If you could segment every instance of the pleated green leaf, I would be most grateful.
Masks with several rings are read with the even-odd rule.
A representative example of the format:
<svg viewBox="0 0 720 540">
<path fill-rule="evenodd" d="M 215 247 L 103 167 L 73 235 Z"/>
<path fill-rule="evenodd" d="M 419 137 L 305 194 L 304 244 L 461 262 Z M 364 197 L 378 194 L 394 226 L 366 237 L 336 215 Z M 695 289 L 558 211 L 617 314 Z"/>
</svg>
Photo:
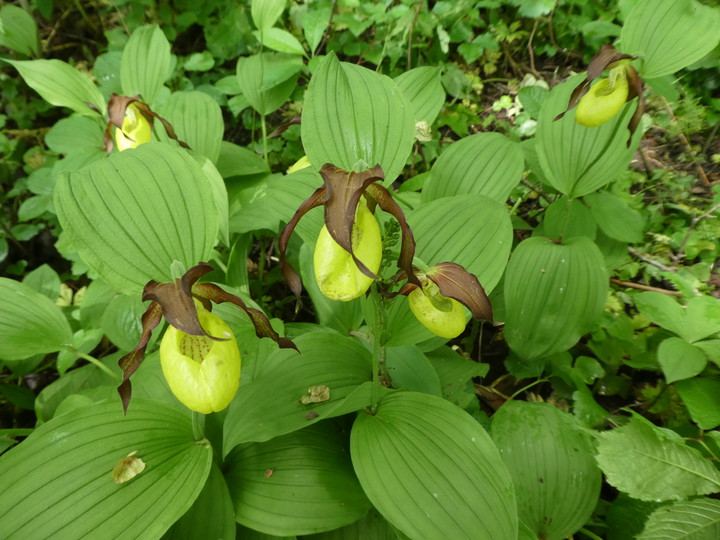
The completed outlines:
<svg viewBox="0 0 720 540">
<path fill-rule="evenodd" d="M 296 37 L 289 32 L 280 28 L 268 28 L 264 30 L 253 32 L 253 34 L 262 45 L 278 52 L 300 55 L 305 55 L 305 51 L 302 45 Z"/>
<path fill-rule="evenodd" d="M 156 98 L 163 84 L 171 74 L 172 59 L 170 51 L 170 44 L 163 32 L 157 25 L 140 26 L 134 30 L 123 51 L 120 74 L 123 94 L 129 96 L 140 95 L 145 103 L 152 104 Z"/>
<path fill-rule="evenodd" d="M 576 197 L 590 193 L 611 182 L 626 171 L 641 135 L 641 130 L 636 131 L 629 148 L 627 144 L 629 133 L 627 126 L 636 106 L 636 101 L 626 104 L 616 116 L 601 126 L 589 128 L 576 124 L 574 109 L 568 112 L 562 119 L 554 121 L 555 117 L 566 109 L 571 93 L 583 78 L 579 75 L 553 88 L 542 107 L 538 121 L 535 150 L 546 181 L 553 187 L 565 195 Z"/>
<path fill-rule="evenodd" d="M 253 0 L 251 3 L 251 16 L 256 27 L 260 30 L 265 30 L 272 27 L 285 9 L 286 0 Z"/>
<path fill-rule="evenodd" d="M 597 224 L 607 236 L 618 241 L 634 243 L 642 241 L 644 220 L 639 212 L 629 207 L 627 203 L 609 192 L 601 192 L 587 195 L 584 199 L 590 209 Z"/>
<path fill-rule="evenodd" d="M 695 449 L 685 445 L 683 440 L 677 436 L 670 438 L 667 434 L 640 417 L 633 417 L 629 423 L 619 428 L 600 434 L 597 449 L 597 461 L 605 475 L 608 483 L 636 499 L 647 501 L 659 501 L 678 500 L 699 495 L 704 495 L 720 491 L 720 472 Z"/>
<path fill-rule="evenodd" d="M 545 211 L 542 226 L 542 235 L 555 240 L 567 239 L 576 236 L 586 236 L 594 240 L 596 236 L 597 224 L 590 211 L 579 199 L 571 199 L 563 195 L 551 203 Z"/>
<path fill-rule="evenodd" d="M 57 60 L 45 60 L 13 61 L 4 59 L 15 67 L 28 85 L 32 88 L 44 99 L 52 105 L 67 107 L 83 115 L 95 116 L 99 114 L 103 116 L 106 112 L 106 104 L 99 90 L 87 76 L 63 61 Z"/>
<path fill-rule="evenodd" d="M 356 341 L 333 332 L 311 332 L 300 336 L 294 340 L 301 353 L 286 349 L 275 350 L 258 369 L 251 383 L 241 386 L 227 413 L 223 446 L 226 455 L 238 444 L 248 442 L 262 442 L 309 425 L 325 417 L 337 416 L 365 407 L 369 398 L 369 386 L 359 387 L 371 380 L 370 353 Z M 300 402 L 301 398 L 309 395 L 308 389 L 312 386 L 327 386 L 330 399 L 306 404 Z"/>
<path fill-rule="evenodd" d="M 36 23 L 30 14 L 22 8 L 12 5 L 5 5 L 0 10 L 0 46 L 8 48 L 17 52 L 28 56 L 33 55 L 38 56 L 38 31 Z"/>
<path fill-rule="evenodd" d="M 425 202 L 448 196 L 475 194 L 484 195 L 500 203 L 504 203 L 512 190 L 519 182 L 524 169 L 524 156 L 520 146 L 499 133 L 479 133 L 462 139 L 445 150 L 433 166 L 423 189 L 422 200 Z"/>
<path fill-rule="evenodd" d="M 397 388 L 440 396 L 442 395 L 440 380 L 433 366 L 425 355 L 417 346 L 409 345 L 397 347 L 387 347 L 386 352 L 387 371 L 394 388 Z"/>
<path fill-rule="evenodd" d="M 58 351 L 72 344 L 73 333 L 65 316 L 57 305 L 46 296 L 19 282 L 6 278 L 0 278 L 0 358 L 6 361 L 21 360 L 39 354 L 45 354 Z"/>
<path fill-rule="evenodd" d="M 345 437 L 336 424 L 325 422 L 279 437 L 267 442 L 243 445 L 229 456 L 226 463 L 229 467 L 226 476 L 238 523 L 265 533 L 280 536 L 308 534 L 330 530 L 352 523 L 365 515 L 370 505 L 356 478 L 347 451 Z"/>
<path fill-rule="evenodd" d="M 196 540 L 201 538 L 231 540 L 235 540 L 236 526 L 233 504 L 224 478 L 218 466 L 213 463 L 206 482 L 202 490 L 192 506 L 170 529 L 163 537 L 164 540 Z"/>
<path fill-rule="evenodd" d="M 379 513 L 376 509 L 371 508 L 367 515 L 362 519 L 354 523 L 338 529 L 305 537 L 303 540 L 398 540 L 398 536 L 395 530 Z"/>
<path fill-rule="evenodd" d="M 602 254 L 596 245 L 586 237 L 573 237 L 564 244 L 556 244 L 547 238 L 533 237 L 522 242 L 515 250 L 508 264 L 504 285 L 506 313 L 505 337 L 509 345 L 518 356 L 527 360 L 535 359 L 568 349 L 578 341 L 582 335 L 591 329 L 601 314 L 608 294 L 608 279 Z"/>
<path fill-rule="evenodd" d="M 650 516 L 641 534 L 637 536 L 637 540 L 714 540 L 720 537 L 720 501 L 707 498 L 701 498 L 693 500 L 677 502 L 657 509 Z"/>
<path fill-rule="evenodd" d="M 221 141 L 220 146 L 220 152 L 216 165 L 223 178 L 228 178 L 236 176 L 248 176 L 270 172 L 266 163 L 262 157 L 250 149 L 242 147 L 228 141 Z"/>
<path fill-rule="evenodd" d="M 117 153 L 82 170 L 60 175 L 55 191 L 55 205 L 60 223 L 82 259 L 103 280 L 125 294 L 138 294 L 150 279 L 162 282 L 173 281 L 170 266 L 176 259 L 189 268 L 209 258 L 218 230 L 218 220 L 211 187 L 199 165 L 183 150 L 161 143 L 147 143 L 135 149 Z"/>
<path fill-rule="evenodd" d="M 67 154 L 75 154 L 82 150 L 95 149 L 101 152 L 104 147 L 103 140 L 105 124 L 102 118 L 72 115 L 57 122 L 45 136 L 45 142 L 49 148 L 58 153 Z"/>
<path fill-rule="evenodd" d="M 389 522 L 411 538 L 472 538 L 478 540 L 517 539 L 518 525 L 515 495 L 510 474 L 492 440 L 479 423 L 468 414 L 439 397 L 411 392 L 397 392 L 386 396 L 380 403 L 374 416 L 364 412 L 359 414 L 352 428 L 350 449 L 354 467 L 363 489 L 373 504 Z"/>
<path fill-rule="evenodd" d="M 429 126 L 433 124 L 445 101 L 445 93 L 441 81 L 441 69 L 437 67 L 423 66 L 406 71 L 395 79 L 398 86 L 408 100 L 414 112 L 415 123 L 426 122 Z"/>
<path fill-rule="evenodd" d="M 640 57 L 637 68 L 643 78 L 656 78 L 671 74 L 699 60 L 713 50 L 720 40 L 720 10 L 700 3 L 694 0 L 642 0 L 637 3 L 626 19 L 621 32 L 619 49 L 625 53 Z"/>
<path fill-rule="evenodd" d="M 599 499 L 602 475 L 594 459 L 594 449 L 592 439 L 574 420 L 570 415 L 546 403 L 536 403 L 509 401 L 492 416 L 492 436 L 512 476 L 518 501 L 519 520 L 531 529 L 537 537 L 553 540 L 560 540 L 571 536 L 588 521 Z"/>
<path fill-rule="evenodd" d="M 270 114 L 285 103 L 296 86 L 297 74 L 303 67 L 302 59 L 296 55 L 291 55 L 276 53 L 263 53 L 252 56 L 238 58 L 236 71 L 238 83 L 247 101 L 256 111 L 262 115 Z"/>
<path fill-rule="evenodd" d="M 203 487 L 212 461 L 212 447 L 194 440 L 189 417 L 160 403 L 134 400 L 126 417 L 119 402 L 106 403 L 60 415 L 36 429 L 30 437 L 0 458 L 0 471 L 5 487 L 0 495 L 0 519 L 4 538 L 155 538 L 160 536 L 191 506 Z M 116 466 L 132 452 L 145 463 L 145 469 L 124 483 L 116 484 L 111 474 Z"/>
<path fill-rule="evenodd" d="M 195 151 L 205 156 L 213 162 L 217 162 L 220 152 L 220 146 L 224 131 L 224 123 L 220 107 L 217 102 L 203 91 L 174 92 L 161 109 L 161 113 L 172 125 L 179 139 L 185 142 Z"/>
<path fill-rule="evenodd" d="M 311 163 L 317 170 L 327 162 L 350 171 L 361 159 L 365 164 L 364 169 L 379 164 L 383 168 L 386 186 L 395 180 L 401 171 L 411 151 L 415 133 L 414 109 L 392 79 L 363 67 L 339 61 L 334 53 L 330 53 L 322 60 L 309 84 L 305 99 L 301 129 L 304 148 Z"/>
<path fill-rule="evenodd" d="M 455 262 L 477 276 L 488 295 L 499 282 L 507 263 L 512 243 L 512 227 L 508 213 L 503 205 L 485 195 L 459 195 L 452 197 L 447 197 L 423 204 L 408 216 L 408 221 L 413 230 L 417 245 L 416 256 L 428 265 L 444 262 Z"/>
</svg>

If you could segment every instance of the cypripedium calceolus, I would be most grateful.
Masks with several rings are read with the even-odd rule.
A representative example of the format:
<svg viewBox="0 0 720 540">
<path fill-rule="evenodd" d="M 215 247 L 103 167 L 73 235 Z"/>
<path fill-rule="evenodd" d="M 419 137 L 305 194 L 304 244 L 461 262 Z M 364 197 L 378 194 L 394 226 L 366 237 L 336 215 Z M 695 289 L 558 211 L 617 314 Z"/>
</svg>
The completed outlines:
<svg viewBox="0 0 720 540">
<path fill-rule="evenodd" d="M 449 339 L 456 337 L 462 333 L 466 326 L 466 319 L 462 305 L 468 308 L 475 319 L 492 321 L 492 308 L 489 300 L 477 277 L 456 263 L 447 262 L 434 265 L 424 273 L 417 272 L 421 287 L 408 282 L 398 293 L 407 295 L 409 307 L 419 322 L 436 335 Z"/>
<path fill-rule="evenodd" d="M 630 63 L 635 57 L 616 51 L 612 46 L 603 45 L 600 50 L 593 58 L 588 66 L 586 78 L 573 90 L 566 110 L 554 119 L 559 120 L 570 110 L 576 107 L 575 118 L 577 123 L 586 127 L 596 127 L 605 123 L 617 114 L 626 102 L 638 97 L 639 103 L 628 125 L 631 138 L 638 125 L 644 109 L 644 103 L 642 94 L 643 84 L 636 70 Z M 600 78 L 605 70 L 609 70 L 607 78 Z"/>
<path fill-rule="evenodd" d="M 376 182 L 384 180 L 384 173 L 379 165 L 359 172 L 347 171 L 326 163 L 320 171 L 324 184 L 302 203 L 279 237 L 279 247 L 283 274 L 293 293 L 298 297 L 302 289 L 301 281 L 297 273 L 286 260 L 285 253 L 294 228 L 305 213 L 318 206 L 324 206 L 325 223 L 316 243 L 314 255 L 315 276 L 321 291 L 328 297 L 335 300 L 349 301 L 364 294 L 376 278 L 381 263 L 383 247 L 379 226 L 372 212 L 376 206 L 389 213 L 398 221 L 402 232 L 402 241 L 398 266 L 405 272 L 409 280 L 419 284 L 412 270 L 412 262 L 415 246 L 413 236 L 402 211 L 387 190 Z"/>
<path fill-rule="evenodd" d="M 185 148 L 190 148 L 187 144 L 178 139 L 171 124 L 151 110 L 149 106 L 136 97 L 121 96 L 112 93 L 108 105 L 108 113 L 109 119 L 105 134 L 105 147 L 109 154 L 113 148 L 113 139 L 110 132 L 111 126 L 115 126 L 114 141 L 119 151 L 135 148 L 151 140 L 154 121 L 156 119 L 162 123 L 168 136 L 176 141 Z"/>
<path fill-rule="evenodd" d="M 212 266 L 201 262 L 172 283 L 159 283 L 151 280 L 144 288 L 142 300 L 151 302 L 142 318 L 142 335 L 135 349 L 119 360 L 118 364 L 123 372 L 123 383 L 117 388 L 126 412 L 131 396 L 130 378 L 142 362 L 152 331 L 161 322 L 163 315 L 170 325 L 161 343 L 160 353 L 163 372 L 175 396 L 191 410 L 203 413 L 222 410 L 230 403 L 238 387 L 240 374 L 240 356 L 235 338 L 225 323 L 209 311 L 212 302 L 219 303 L 230 302 L 244 310 L 253 323 L 257 337 L 270 337 L 283 348 L 296 348 L 292 341 L 282 337 L 274 331 L 267 316 L 257 309 L 248 307 L 240 298 L 225 291 L 213 283 L 196 283 L 200 278 L 212 270 Z"/>
</svg>

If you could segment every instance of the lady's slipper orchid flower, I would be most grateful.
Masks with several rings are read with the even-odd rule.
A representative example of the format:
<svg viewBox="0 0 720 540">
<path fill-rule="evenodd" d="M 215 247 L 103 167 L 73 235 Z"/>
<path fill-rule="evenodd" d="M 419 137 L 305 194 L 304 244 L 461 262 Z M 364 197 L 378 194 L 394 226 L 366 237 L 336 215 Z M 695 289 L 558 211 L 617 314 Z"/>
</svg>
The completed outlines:
<svg viewBox="0 0 720 540">
<path fill-rule="evenodd" d="M 462 266 L 455 263 L 445 262 L 433 266 L 426 272 L 416 274 L 423 286 L 419 287 L 409 283 L 400 290 L 400 294 L 407 294 L 409 306 L 416 318 L 430 331 L 441 337 L 449 339 L 456 337 L 462 333 L 466 325 L 465 313 L 460 304 L 467 307 L 475 318 L 481 320 L 492 320 L 492 309 L 489 299 L 476 276 L 466 271 Z"/>
<path fill-rule="evenodd" d="M 200 278 L 213 269 L 206 263 L 200 263 L 190 269 L 173 283 L 159 283 L 151 280 L 144 288 L 142 300 L 151 302 L 142 318 L 142 335 L 135 349 L 117 361 L 123 372 L 123 381 L 118 390 L 126 412 L 131 398 L 131 387 L 130 378 L 142 362 L 152 331 L 161 322 L 163 315 L 171 327 L 163 340 L 163 344 L 168 340 L 169 345 L 161 345 L 161 357 L 165 348 L 167 365 L 180 366 L 180 360 L 168 360 L 168 350 L 172 351 L 173 343 L 190 354 L 184 355 L 196 359 L 203 358 L 208 361 L 213 352 L 220 352 L 224 347 L 215 348 L 217 342 L 233 341 L 232 335 L 225 335 L 226 326 L 218 324 L 215 316 L 209 317 L 199 312 L 196 300 L 209 310 L 211 302 L 218 303 L 231 302 L 245 311 L 253 323 L 257 337 L 270 337 L 283 348 L 296 348 L 291 340 L 279 336 L 272 327 L 266 315 L 257 309 L 248 307 L 240 298 L 225 291 L 213 283 L 196 283 Z M 237 362 L 231 360 L 233 354 L 227 348 L 228 360 L 224 368 L 230 371 L 228 377 L 233 378 L 233 370 L 239 370 L 239 353 Z M 212 371 L 221 366 L 215 358 L 205 369 Z M 227 387 L 216 398 L 216 404 L 227 397 Z M 192 352 L 193 347 L 207 350 L 205 357 L 198 351 Z M 185 391 L 175 395 L 185 403 Z M 222 378 L 214 371 L 212 377 Z M 189 383 L 177 387 L 186 389 Z M 179 374 L 175 379 L 181 379 L 185 375 Z M 196 336 L 207 339 L 192 340 Z M 185 365 L 183 373 L 187 373 L 189 369 Z M 181 345 L 177 340 L 185 340 Z"/>
<path fill-rule="evenodd" d="M 151 110 L 148 105 L 141 101 L 136 97 L 130 97 L 111 94 L 108 107 L 109 120 L 105 132 L 105 146 L 108 153 L 112 152 L 113 144 L 113 139 L 110 134 L 111 126 L 115 125 L 115 141 L 119 151 L 130 149 L 150 141 L 155 118 L 159 120 L 163 125 L 168 136 L 176 141 L 185 148 L 190 148 L 186 143 L 178 139 L 171 124 Z"/>
<path fill-rule="evenodd" d="M 604 44 L 588 65 L 586 78 L 573 90 L 566 110 L 557 116 L 555 120 L 562 118 L 567 112 L 577 106 L 575 119 L 579 124 L 588 127 L 596 127 L 608 121 L 619 112 L 624 104 L 638 97 L 639 103 L 628 125 L 631 138 L 636 130 L 644 110 L 644 102 L 642 94 L 643 83 L 636 70 L 629 62 L 636 57 L 618 52 L 611 46 Z M 608 78 L 600 79 L 597 83 L 592 84 L 606 69 L 610 70 Z"/>
<path fill-rule="evenodd" d="M 223 342 L 206 336 L 188 334 L 172 326 L 168 327 L 160 345 L 160 359 L 163 373 L 174 395 L 191 410 L 205 414 L 223 410 L 229 405 L 239 386 L 241 367 L 241 360 L 237 342 L 231 330 L 223 320 L 198 305 L 197 313 L 200 324 L 209 335 L 224 338 Z"/>
<path fill-rule="evenodd" d="M 384 179 L 384 173 L 379 165 L 360 172 L 347 171 L 326 163 L 320 171 L 324 184 L 302 203 L 279 237 L 279 247 L 283 274 L 293 293 L 298 297 L 302 289 L 301 281 L 297 273 L 286 260 L 285 253 L 294 228 L 305 213 L 318 206 L 325 206 L 325 225 L 318 238 L 314 258 L 316 276 L 321 290 L 330 298 L 341 300 L 350 300 L 363 294 L 377 277 L 382 255 L 382 243 L 379 239 L 379 227 L 371 211 L 376 205 L 396 218 L 402 230 L 402 242 L 398 265 L 406 274 L 409 280 L 419 285 L 412 268 L 415 244 L 411 230 L 402 211 L 385 187 L 374 183 Z"/>
</svg>

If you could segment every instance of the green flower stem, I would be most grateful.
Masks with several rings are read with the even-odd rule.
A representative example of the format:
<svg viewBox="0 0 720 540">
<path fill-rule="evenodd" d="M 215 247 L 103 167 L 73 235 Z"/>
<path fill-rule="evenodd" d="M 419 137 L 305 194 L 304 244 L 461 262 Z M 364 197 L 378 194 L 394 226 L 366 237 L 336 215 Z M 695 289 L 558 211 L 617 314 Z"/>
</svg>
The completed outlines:
<svg viewBox="0 0 720 540">
<path fill-rule="evenodd" d="M 582 528 L 578 531 L 582 534 L 593 540 L 601 540 L 603 539 L 599 536 L 584 528 Z"/>
<path fill-rule="evenodd" d="M 120 376 L 112 371 L 110 368 L 97 359 L 73 348 L 69 347 L 65 349 L 65 350 L 91 363 L 103 371 L 116 381 L 120 383 Z"/>
<path fill-rule="evenodd" d="M 387 379 L 386 374 L 386 358 L 385 339 L 386 317 L 385 305 L 377 289 L 377 283 L 373 282 L 370 289 L 370 296 L 372 300 L 374 308 L 374 319 L 372 327 L 373 341 L 372 367 L 373 383 L 371 395 L 371 413 L 375 413 L 379 400 L 381 382 Z"/>
<path fill-rule="evenodd" d="M 196 440 L 200 441 L 205 438 L 204 430 L 205 426 L 205 415 L 196 411 L 192 411 L 192 424 L 193 434 Z"/>
</svg>

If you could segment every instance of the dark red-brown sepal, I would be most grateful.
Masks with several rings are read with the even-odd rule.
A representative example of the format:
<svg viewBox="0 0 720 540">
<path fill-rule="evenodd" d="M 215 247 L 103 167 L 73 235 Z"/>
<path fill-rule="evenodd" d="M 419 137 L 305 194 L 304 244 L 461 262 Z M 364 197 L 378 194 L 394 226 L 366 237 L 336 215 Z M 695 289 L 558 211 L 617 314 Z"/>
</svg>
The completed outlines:
<svg viewBox="0 0 720 540">
<path fill-rule="evenodd" d="M 443 296 L 454 299 L 467 307 L 475 319 L 492 321 L 493 317 L 491 303 L 477 277 L 466 270 L 461 265 L 451 262 L 445 262 L 434 265 L 425 273 L 426 277 L 435 283 Z"/>
</svg>

